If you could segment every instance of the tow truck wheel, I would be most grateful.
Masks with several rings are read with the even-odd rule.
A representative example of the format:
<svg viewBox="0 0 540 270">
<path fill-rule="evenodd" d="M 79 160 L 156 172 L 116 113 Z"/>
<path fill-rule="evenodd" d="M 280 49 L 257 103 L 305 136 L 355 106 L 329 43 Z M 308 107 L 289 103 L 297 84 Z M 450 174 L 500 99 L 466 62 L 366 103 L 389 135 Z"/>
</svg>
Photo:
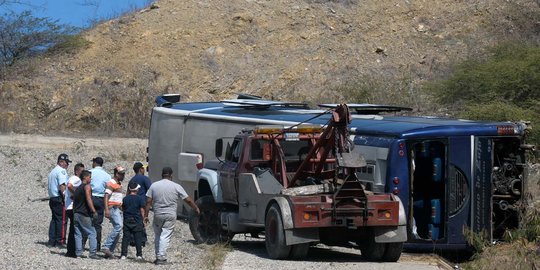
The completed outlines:
<svg viewBox="0 0 540 270">
<path fill-rule="evenodd" d="M 201 197 L 195 202 L 201 211 L 201 215 L 198 215 L 193 211 L 190 212 L 189 223 L 190 230 L 194 238 L 197 243 L 201 243 L 214 244 L 222 240 L 222 230 L 220 226 L 219 219 L 219 215 L 218 208 L 214 201 L 213 197 L 211 195 Z"/>
<path fill-rule="evenodd" d="M 309 250 L 310 244 L 311 243 L 303 243 L 301 244 L 292 245 L 291 247 L 291 250 L 289 256 L 290 259 L 295 260 L 299 260 L 304 259 L 307 255 Z"/>
<path fill-rule="evenodd" d="M 372 238 L 370 239 L 362 240 L 357 242 L 357 243 L 360 248 L 362 257 L 366 260 L 369 261 L 381 261 L 381 260 L 385 254 L 385 244 L 383 243 L 376 243 L 374 239 Z"/>
<path fill-rule="evenodd" d="M 397 262 L 399 259 L 401 255 L 403 247 L 403 242 L 400 242 L 396 243 L 387 243 L 386 245 L 385 252 L 382 258 L 382 261 L 389 262 Z"/>
<path fill-rule="evenodd" d="M 270 258 L 275 259 L 284 259 L 288 258 L 291 250 L 291 246 L 287 246 L 285 240 L 285 235 L 281 213 L 278 204 L 273 204 L 269 209 L 266 215 L 265 222 L 265 243 L 267 252 Z"/>
</svg>

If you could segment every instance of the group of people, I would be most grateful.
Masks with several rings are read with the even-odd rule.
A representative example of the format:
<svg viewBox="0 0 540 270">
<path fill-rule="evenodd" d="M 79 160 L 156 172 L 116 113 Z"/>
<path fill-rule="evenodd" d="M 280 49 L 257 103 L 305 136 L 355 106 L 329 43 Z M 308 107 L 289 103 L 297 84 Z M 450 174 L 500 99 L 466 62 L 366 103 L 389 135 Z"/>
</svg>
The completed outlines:
<svg viewBox="0 0 540 270">
<path fill-rule="evenodd" d="M 146 241 L 146 224 L 150 223 L 148 217 L 151 207 L 153 211 L 153 226 L 155 237 L 155 251 L 156 257 L 155 264 L 167 264 L 166 252 L 176 223 L 178 198 L 184 200 L 199 215 L 200 211 L 197 206 L 180 185 L 172 181 L 173 170 L 169 167 L 163 167 L 162 172 L 162 179 L 153 183 L 145 174 L 146 168 L 141 162 L 135 162 L 133 168 L 135 175 L 129 182 L 126 196 L 124 196 L 122 183 L 125 177 L 126 169 L 120 165 L 114 168 L 112 177 L 103 168 L 104 158 L 98 157 L 92 159 L 92 169 L 86 170 L 84 164 L 78 162 L 74 167 L 74 174 L 68 178 L 67 168 L 71 162 L 67 154 L 60 154 L 57 159 L 57 163 L 48 176 L 48 185 L 49 205 L 52 215 L 49 230 L 48 247 L 63 247 L 67 249 L 66 256 L 78 258 L 82 257 L 85 242 L 89 242 L 89 258 L 100 259 L 96 252 L 102 251 L 104 258 L 115 258 L 114 253 L 122 232 L 120 259 L 126 259 L 129 245 L 133 243 L 136 248 L 136 260 L 143 260 L 142 249 Z M 113 227 L 102 246 L 102 225 L 104 217 L 110 220 Z M 69 232 L 66 243 L 67 222 L 69 219 Z"/>
</svg>

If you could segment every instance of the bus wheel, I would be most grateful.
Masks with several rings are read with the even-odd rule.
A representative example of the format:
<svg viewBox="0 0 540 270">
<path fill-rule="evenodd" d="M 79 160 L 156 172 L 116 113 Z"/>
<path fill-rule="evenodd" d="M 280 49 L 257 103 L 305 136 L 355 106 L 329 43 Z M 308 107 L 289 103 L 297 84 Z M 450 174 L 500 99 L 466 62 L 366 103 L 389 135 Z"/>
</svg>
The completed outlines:
<svg viewBox="0 0 540 270">
<path fill-rule="evenodd" d="M 304 259 L 307 255 L 309 250 L 310 244 L 311 243 L 303 243 L 301 244 L 296 244 L 291 246 L 291 250 L 289 256 L 290 259 L 295 260 L 299 260 Z"/>
<path fill-rule="evenodd" d="M 190 230 L 194 238 L 197 243 L 201 243 L 214 244 L 222 240 L 222 230 L 220 226 L 219 219 L 219 215 L 218 208 L 214 201 L 213 197 L 210 195 L 200 197 L 196 202 L 195 202 L 199 208 L 201 213 L 202 214 L 198 215 L 192 210 L 190 211 L 189 224 Z"/>
<path fill-rule="evenodd" d="M 270 258 L 275 259 L 285 259 L 288 257 L 292 247 L 286 245 L 282 218 L 280 210 L 278 204 L 273 204 L 269 209 L 266 215 L 265 222 L 265 243 L 267 252 Z"/>
<path fill-rule="evenodd" d="M 383 243 L 376 243 L 374 239 L 373 238 L 369 238 L 367 239 L 358 241 L 357 243 L 360 248 L 362 257 L 366 260 L 369 261 L 380 261 L 383 257 L 385 253 L 385 244 Z"/>
<path fill-rule="evenodd" d="M 385 252 L 382 258 L 382 261 L 389 262 L 397 262 L 399 259 L 401 255 L 403 246 L 403 242 L 400 242 L 396 243 L 387 243 L 386 245 Z"/>
</svg>

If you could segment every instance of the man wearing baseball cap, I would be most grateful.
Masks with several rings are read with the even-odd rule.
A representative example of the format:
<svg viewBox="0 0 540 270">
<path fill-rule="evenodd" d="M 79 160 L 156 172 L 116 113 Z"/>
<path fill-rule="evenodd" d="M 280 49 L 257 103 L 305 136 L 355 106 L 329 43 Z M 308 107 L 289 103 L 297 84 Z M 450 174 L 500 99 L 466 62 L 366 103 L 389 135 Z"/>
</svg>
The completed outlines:
<svg viewBox="0 0 540 270">
<path fill-rule="evenodd" d="M 52 170 L 48 176 L 48 186 L 49 206 L 51 210 L 52 218 L 49 227 L 49 237 L 47 246 L 52 247 L 57 246 L 62 247 L 66 245 L 63 241 L 65 233 L 63 226 L 64 212 L 63 198 L 68 176 L 66 170 L 71 162 L 67 154 L 60 154 L 57 159 L 57 165 Z"/>
</svg>

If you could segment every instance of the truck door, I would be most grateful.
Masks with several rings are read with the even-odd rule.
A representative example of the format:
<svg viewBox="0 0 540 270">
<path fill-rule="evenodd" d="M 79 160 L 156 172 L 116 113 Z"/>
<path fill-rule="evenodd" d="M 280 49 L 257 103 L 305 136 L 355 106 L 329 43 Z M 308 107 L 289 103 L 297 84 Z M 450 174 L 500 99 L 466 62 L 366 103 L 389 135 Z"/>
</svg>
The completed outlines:
<svg viewBox="0 0 540 270">
<path fill-rule="evenodd" d="M 228 203 L 234 204 L 238 204 L 237 197 L 237 187 L 235 179 L 237 176 L 237 169 L 240 159 L 243 141 L 239 138 L 235 138 L 230 147 L 228 147 L 224 162 L 222 163 L 220 171 L 220 182 L 223 193 L 223 200 Z"/>
</svg>

